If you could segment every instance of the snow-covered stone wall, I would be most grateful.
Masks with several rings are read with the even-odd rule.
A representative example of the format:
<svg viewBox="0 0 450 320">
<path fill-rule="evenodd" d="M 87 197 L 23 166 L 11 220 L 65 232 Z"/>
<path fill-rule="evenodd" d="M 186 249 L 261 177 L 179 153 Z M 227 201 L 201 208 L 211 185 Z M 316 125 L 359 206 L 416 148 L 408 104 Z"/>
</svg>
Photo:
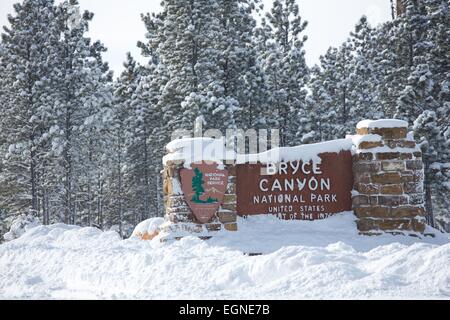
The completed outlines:
<svg viewBox="0 0 450 320">
<path fill-rule="evenodd" d="M 194 138 L 175 141 L 167 146 L 168 155 L 163 159 L 164 165 L 165 222 L 159 229 L 168 236 L 162 238 L 180 238 L 185 235 L 195 233 L 201 238 L 210 238 L 215 232 L 223 230 L 238 231 L 237 216 L 243 212 L 238 212 L 237 173 L 237 165 L 241 169 L 250 162 L 268 163 L 274 159 L 287 163 L 295 162 L 310 163 L 320 162 L 323 153 L 336 154 L 347 152 L 353 154 L 352 165 L 346 166 L 337 165 L 333 170 L 346 170 L 351 178 L 347 201 L 352 204 L 357 219 L 357 228 L 361 234 L 380 234 L 385 232 L 411 234 L 424 233 L 426 222 L 425 215 L 423 182 L 424 176 L 422 155 L 413 138 L 408 132 L 408 124 L 404 121 L 388 119 L 374 121 L 366 120 L 359 123 L 356 129 L 358 134 L 343 139 L 312 145 L 276 149 L 257 155 L 238 156 L 225 150 L 222 140 Z M 217 206 L 216 214 L 206 223 L 201 223 L 196 215 L 191 209 L 194 192 L 190 189 L 189 202 L 183 193 L 181 171 L 187 169 L 193 169 L 200 163 L 216 163 L 218 170 L 226 170 L 226 190 L 222 201 Z M 197 198 L 203 204 L 218 200 L 213 197 L 201 199 Z M 201 185 L 207 177 L 200 177 Z M 353 180 L 354 190 L 350 192 Z M 202 194 L 206 191 L 200 186 Z"/>
<path fill-rule="evenodd" d="M 366 121 L 358 124 L 357 135 L 351 137 L 354 142 L 356 150 L 353 161 L 354 188 L 353 201 L 353 207 L 355 214 L 359 219 L 357 225 L 360 232 L 366 234 L 378 234 L 382 232 L 407 233 L 414 232 L 423 233 L 426 225 L 425 215 L 423 181 L 424 175 L 422 155 L 413 138 L 408 133 L 408 125 L 405 121 L 392 120 Z"/>
</svg>

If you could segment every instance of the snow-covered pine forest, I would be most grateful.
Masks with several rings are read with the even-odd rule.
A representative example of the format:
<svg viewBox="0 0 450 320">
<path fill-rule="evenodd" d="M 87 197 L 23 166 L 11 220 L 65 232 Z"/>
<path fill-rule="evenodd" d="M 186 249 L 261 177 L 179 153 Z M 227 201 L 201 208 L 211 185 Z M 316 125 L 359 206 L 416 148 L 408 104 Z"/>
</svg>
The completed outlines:
<svg viewBox="0 0 450 320">
<path fill-rule="evenodd" d="M 128 54 L 123 73 L 115 77 L 102 57 L 105 45 L 86 36 L 94 13 L 80 10 L 77 0 L 23 0 L 16 4 L 2 33 L 0 54 L 0 236 L 7 232 L 14 220 L 41 224 L 65 223 L 117 231 L 124 237 L 129 235 L 136 224 L 148 218 L 163 215 L 160 174 L 165 145 L 175 129 L 193 129 L 195 123 L 202 123 L 204 129 L 249 128 L 281 128 L 281 144 L 288 146 L 341 138 L 354 132 L 357 122 L 363 119 L 394 118 L 408 120 L 423 151 L 426 173 L 425 185 L 427 210 L 433 213 L 438 229 L 450 231 L 450 16 L 448 0 L 405 0 L 405 11 L 393 20 L 374 27 L 363 16 L 341 46 L 325 51 L 318 66 L 308 66 L 305 61 L 305 49 L 307 22 L 302 19 L 301 0 L 274 0 L 272 8 L 262 8 L 259 0 L 163 0 L 161 13 L 141 15 L 147 31 L 138 44 L 148 63 L 141 65 Z"/>
</svg>

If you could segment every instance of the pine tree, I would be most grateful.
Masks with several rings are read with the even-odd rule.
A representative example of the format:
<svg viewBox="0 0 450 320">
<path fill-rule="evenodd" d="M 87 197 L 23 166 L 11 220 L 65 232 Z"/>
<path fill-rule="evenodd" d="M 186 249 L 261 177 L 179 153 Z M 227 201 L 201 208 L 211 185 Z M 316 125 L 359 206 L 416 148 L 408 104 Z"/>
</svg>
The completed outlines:
<svg viewBox="0 0 450 320">
<path fill-rule="evenodd" d="M 164 114 L 159 102 L 162 90 L 167 83 L 167 72 L 164 66 L 160 63 L 155 51 L 151 47 L 141 44 L 144 53 L 149 59 L 149 64 L 139 69 L 139 79 L 136 84 L 136 88 L 131 98 L 130 133 L 131 134 L 127 148 L 127 156 L 130 162 L 128 166 L 127 182 L 129 189 L 130 206 L 135 220 L 140 221 L 156 216 L 162 216 L 162 189 L 160 175 L 162 168 L 161 160 L 165 153 L 164 147 L 167 142 L 169 133 L 163 118 Z"/>
<path fill-rule="evenodd" d="M 448 129 L 448 110 L 445 106 L 448 101 L 448 97 L 445 93 L 446 81 L 448 70 L 448 32 L 440 32 L 449 28 L 448 7 L 448 2 L 442 1 L 427 0 L 418 2 L 414 1 L 405 1 L 406 12 L 398 19 L 395 39 L 406 48 L 396 52 L 402 64 L 396 73 L 397 77 L 401 75 L 407 75 L 406 80 L 398 95 L 396 113 L 396 117 L 400 117 L 414 123 L 416 137 L 421 140 L 422 150 L 424 155 L 425 171 L 426 209 L 429 215 L 429 222 L 434 223 L 433 215 L 441 216 L 449 214 L 449 203 L 440 195 L 446 192 L 446 185 L 448 177 L 445 163 L 448 163 L 448 153 L 441 150 L 447 150 L 445 134 Z"/>
<path fill-rule="evenodd" d="M 350 126 L 364 119 L 381 119 L 385 117 L 384 112 L 379 103 L 378 86 L 381 81 L 380 75 L 377 71 L 377 65 L 376 61 L 377 53 L 375 49 L 376 45 L 376 30 L 370 26 L 368 22 L 367 17 L 363 16 L 357 24 L 354 31 L 351 34 L 350 41 L 354 57 L 351 68 L 350 90 L 349 94 L 350 106 L 350 114 L 353 121 L 348 125 Z"/>
<path fill-rule="evenodd" d="M 266 15 L 268 23 L 260 32 L 269 32 L 270 34 L 262 37 L 270 39 L 266 43 L 266 50 L 263 57 L 264 61 L 264 69 L 266 73 L 270 93 L 269 102 L 272 106 L 272 112 L 275 116 L 279 127 L 282 128 L 281 137 L 281 145 L 294 145 L 299 143 L 306 132 L 300 124 L 309 115 L 305 108 L 305 103 L 306 93 L 305 86 L 308 80 L 309 75 L 309 71 L 304 58 L 304 44 L 307 39 L 307 36 L 300 36 L 308 24 L 301 19 L 299 12 L 299 8 L 295 0 L 274 0 L 272 10 Z"/>
<path fill-rule="evenodd" d="M 423 152 L 423 159 L 425 166 L 425 193 L 426 207 L 428 215 L 428 223 L 434 226 L 435 221 L 433 216 L 434 210 L 432 203 L 433 197 L 436 204 L 442 205 L 440 215 L 444 216 L 448 215 L 450 202 L 445 195 L 448 190 L 448 166 L 447 169 L 449 159 L 448 152 L 444 151 L 446 154 L 446 164 L 439 162 L 444 159 L 441 154 L 442 150 L 448 150 L 449 142 L 448 135 L 441 135 L 438 124 L 437 115 L 434 111 L 425 110 L 414 123 L 414 129 L 416 136 L 419 140 L 421 148 Z"/>
<path fill-rule="evenodd" d="M 62 36 L 59 60 L 62 78 L 58 86 L 59 98 L 55 106 L 55 125 L 59 130 L 59 134 L 55 139 L 55 143 L 61 151 L 61 159 L 60 166 L 62 178 L 61 195 L 60 199 L 61 205 L 60 209 L 63 213 L 65 222 L 75 224 L 77 219 L 84 220 L 85 212 L 87 210 L 88 223 L 92 223 L 92 213 L 90 204 L 94 186 L 102 183 L 100 163 L 101 159 L 95 153 L 102 154 L 101 148 L 103 143 L 101 135 L 104 134 L 104 129 L 108 124 L 104 121 L 108 112 L 112 97 L 111 88 L 109 84 L 111 76 L 108 72 L 108 67 L 101 61 L 101 52 L 106 50 L 99 42 L 93 43 L 85 35 L 88 30 L 88 26 L 93 17 L 92 13 L 86 11 L 78 17 L 79 7 L 77 0 L 69 0 L 61 3 L 58 7 L 58 15 Z M 81 224 L 85 221 L 77 221 Z"/>
<path fill-rule="evenodd" d="M 220 31 L 219 20 L 216 14 L 218 8 L 215 0 L 194 0 L 188 1 L 168 0 L 162 2 L 164 21 L 159 27 L 157 33 L 157 47 L 155 46 L 156 55 L 165 66 L 169 80 L 161 94 L 160 102 L 164 117 L 164 121 L 167 126 L 167 133 L 177 129 L 191 129 L 196 118 L 201 114 L 202 110 L 189 109 L 180 105 L 191 93 L 201 94 L 207 96 L 209 92 L 214 93 L 222 89 L 216 85 L 215 78 L 218 73 L 218 52 L 213 43 L 213 38 L 218 36 Z"/>
<path fill-rule="evenodd" d="M 16 15 L 9 18 L 11 27 L 5 29 L 2 39 L 2 87 L 5 93 L 1 95 L 4 116 L 2 120 L 2 148 L 5 152 L 4 167 L 1 174 L 2 184 L 8 192 L 2 192 L 2 207 L 7 209 L 10 215 L 30 210 L 41 217 L 44 224 L 63 221 L 67 223 L 92 224 L 93 185 L 100 186 L 100 181 L 93 181 L 102 174 L 100 166 L 103 142 L 102 131 L 107 123 L 103 121 L 111 96 L 109 84 L 111 78 L 107 65 L 102 61 L 101 54 L 106 49 L 99 42 L 91 43 L 90 39 L 85 37 L 92 14 L 87 12 L 80 16 L 77 1 L 66 1 L 56 6 L 52 0 L 26 0 L 21 4 L 15 5 Z"/>
<path fill-rule="evenodd" d="M 238 0 L 234 1 L 218 0 L 217 3 L 220 26 L 220 32 L 214 42 L 215 47 L 219 56 L 218 64 L 220 73 L 217 79 L 216 90 L 212 92 L 216 99 L 209 105 L 212 115 L 212 120 L 210 114 L 203 115 L 207 124 L 211 128 L 217 128 L 223 131 L 230 128 L 257 129 L 265 125 L 267 114 L 267 104 L 265 100 L 267 95 L 264 76 L 260 60 L 257 58 L 258 53 L 255 47 L 254 29 L 256 28 L 256 22 L 253 16 L 258 0 Z"/>
<path fill-rule="evenodd" d="M 436 103 L 432 93 L 433 87 L 432 73 L 428 64 L 427 53 L 431 48 L 431 43 L 428 41 L 426 31 L 429 26 L 426 9 L 424 2 L 406 1 L 406 11 L 400 20 L 400 24 L 398 28 L 399 38 L 408 50 L 404 53 L 405 67 L 409 67 L 409 73 L 404 88 L 400 93 L 397 102 L 396 117 L 408 119 L 411 124 L 423 111 L 428 109 L 433 110 Z"/>
<path fill-rule="evenodd" d="M 320 110 L 320 114 L 314 116 L 315 132 L 317 132 L 321 140 L 327 140 L 338 139 L 354 131 L 354 128 L 358 119 L 351 114 L 353 105 L 351 101 L 354 59 L 352 52 L 352 45 L 346 41 L 339 49 L 335 48 L 330 48 L 325 55 L 320 58 L 321 63 L 321 67 L 314 69 L 311 85 L 312 92 L 308 100 L 314 110 Z"/>
<path fill-rule="evenodd" d="M 0 129 L 2 148 L 4 152 L 0 185 L 2 185 L 1 202 L 0 206 L 11 214 L 28 213 L 29 209 L 36 214 L 41 213 L 46 202 L 43 198 L 47 185 L 46 172 L 51 166 L 51 161 L 55 156 L 51 147 L 50 135 L 52 131 L 49 125 L 53 117 L 53 107 L 56 99 L 54 87 L 58 81 L 59 70 L 54 63 L 58 56 L 58 47 L 59 35 L 57 14 L 52 0 L 25 0 L 14 5 L 15 14 L 8 16 L 10 27 L 5 27 L 2 36 L 2 60 L 0 85 L 2 92 L 0 99 L 1 110 Z M 48 224 L 48 220 L 44 214 L 43 221 Z"/>
<path fill-rule="evenodd" d="M 333 117 L 336 112 L 331 111 L 333 101 L 332 96 L 330 96 L 329 88 L 326 84 L 330 85 L 330 82 L 325 82 L 324 74 L 319 66 L 314 66 L 311 70 L 311 78 L 308 86 L 310 91 L 306 99 L 307 107 L 311 115 L 311 119 L 309 122 L 311 126 L 310 135 L 307 142 L 319 142 L 328 139 L 331 135 L 331 117 Z M 322 66 L 324 66 L 325 58 L 321 56 Z M 324 112 L 324 110 L 328 110 L 328 112 Z"/>
<path fill-rule="evenodd" d="M 108 140 L 111 146 L 108 153 L 108 167 L 109 167 L 107 188 L 108 192 L 107 198 L 109 199 L 107 209 L 111 215 L 109 218 L 109 225 L 117 226 L 120 235 L 129 235 L 129 230 L 124 230 L 124 226 L 128 223 L 133 224 L 130 207 L 129 195 L 126 177 L 130 174 L 129 169 L 130 160 L 128 158 L 127 150 L 134 132 L 131 131 L 133 109 L 132 108 L 132 98 L 136 90 L 140 76 L 140 68 L 129 52 L 127 58 L 124 64 L 125 69 L 115 83 L 114 102 L 112 106 L 112 119 L 108 128 Z"/>
</svg>

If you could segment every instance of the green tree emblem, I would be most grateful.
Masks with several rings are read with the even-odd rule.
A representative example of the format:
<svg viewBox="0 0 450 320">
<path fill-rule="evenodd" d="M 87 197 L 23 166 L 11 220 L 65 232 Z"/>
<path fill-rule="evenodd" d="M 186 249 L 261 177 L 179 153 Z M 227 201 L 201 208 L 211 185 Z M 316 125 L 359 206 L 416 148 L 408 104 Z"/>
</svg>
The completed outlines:
<svg viewBox="0 0 450 320">
<path fill-rule="evenodd" d="M 206 204 L 217 203 L 219 199 L 215 199 L 210 197 L 205 201 L 200 199 L 200 198 L 203 194 L 205 191 L 203 186 L 204 184 L 203 175 L 201 171 L 197 168 L 195 168 L 194 171 L 194 176 L 192 179 L 192 188 L 195 194 L 192 198 L 192 202 L 199 204 Z"/>
</svg>

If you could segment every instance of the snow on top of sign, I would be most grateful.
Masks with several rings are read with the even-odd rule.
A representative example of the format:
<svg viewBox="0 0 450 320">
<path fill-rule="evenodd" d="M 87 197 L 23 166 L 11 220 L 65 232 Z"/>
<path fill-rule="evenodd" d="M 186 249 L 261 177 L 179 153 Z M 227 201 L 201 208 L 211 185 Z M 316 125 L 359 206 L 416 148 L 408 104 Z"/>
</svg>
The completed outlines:
<svg viewBox="0 0 450 320">
<path fill-rule="evenodd" d="M 321 158 L 318 156 L 323 153 L 338 153 L 342 151 L 348 151 L 352 150 L 353 143 L 351 139 L 339 139 L 315 144 L 303 145 L 292 147 L 275 148 L 259 154 L 245 155 L 238 155 L 237 160 L 238 164 L 246 163 L 250 162 L 255 163 L 259 162 L 263 164 L 272 163 L 298 161 L 308 162 L 312 161 L 317 163 L 321 163 Z"/>
<path fill-rule="evenodd" d="M 378 142 L 382 141 L 382 137 L 379 135 L 373 134 L 370 134 L 366 135 L 347 135 L 347 139 L 351 139 L 354 145 L 357 146 L 363 142 Z"/>
<path fill-rule="evenodd" d="M 192 163 L 204 161 L 212 161 L 220 164 L 219 168 L 223 168 L 223 160 L 235 160 L 235 152 L 226 149 L 224 139 L 202 138 L 185 138 L 175 140 L 169 143 L 166 148 L 170 153 L 163 157 L 163 164 L 165 165 L 170 161 L 176 161 L 180 160 L 184 162 L 184 168 L 190 168 Z"/>
<path fill-rule="evenodd" d="M 204 161 L 209 162 L 215 162 L 219 165 L 219 169 L 223 169 L 223 160 L 227 160 L 227 158 L 234 161 L 234 156 L 232 157 L 226 156 L 230 153 L 224 152 L 225 153 L 219 152 L 218 153 L 214 152 L 211 153 L 207 152 L 192 153 L 188 152 L 178 152 L 169 154 L 163 157 L 163 165 L 167 165 L 168 162 L 173 161 L 184 161 L 184 168 L 191 168 L 191 164 Z"/>
<path fill-rule="evenodd" d="M 379 120 L 364 120 L 358 123 L 357 125 L 357 129 L 366 128 L 406 128 L 408 127 L 408 123 L 406 121 L 393 119 L 381 119 Z"/>
<path fill-rule="evenodd" d="M 192 163 L 204 161 L 213 161 L 217 163 L 222 167 L 224 160 L 236 160 L 237 164 L 250 163 L 257 163 L 259 162 L 264 164 L 271 163 L 298 161 L 308 162 L 313 161 L 319 163 L 321 162 L 320 154 L 325 153 L 338 153 L 342 151 L 352 150 L 353 143 L 351 139 L 342 139 L 313 144 L 290 147 L 275 148 L 268 151 L 257 154 L 237 154 L 231 150 L 227 150 L 223 139 L 199 138 L 189 138 L 176 140 L 168 144 L 166 147 L 171 153 L 163 157 L 163 164 L 165 165 L 170 161 L 184 161 L 185 168 L 190 168 Z"/>
<path fill-rule="evenodd" d="M 168 144 L 166 146 L 167 151 L 172 152 L 174 152 L 182 149 L 189 148 L 189 149 L 197 146 L 208 147 L 206 146 L 214 145 L 219 146 L 217 145 L 223 146 L 223 139 L 216 139 L 204 137 L 199 137 L 201 138 L 187 138 L 177 139 L 172 141 Z"/>
</svg>

